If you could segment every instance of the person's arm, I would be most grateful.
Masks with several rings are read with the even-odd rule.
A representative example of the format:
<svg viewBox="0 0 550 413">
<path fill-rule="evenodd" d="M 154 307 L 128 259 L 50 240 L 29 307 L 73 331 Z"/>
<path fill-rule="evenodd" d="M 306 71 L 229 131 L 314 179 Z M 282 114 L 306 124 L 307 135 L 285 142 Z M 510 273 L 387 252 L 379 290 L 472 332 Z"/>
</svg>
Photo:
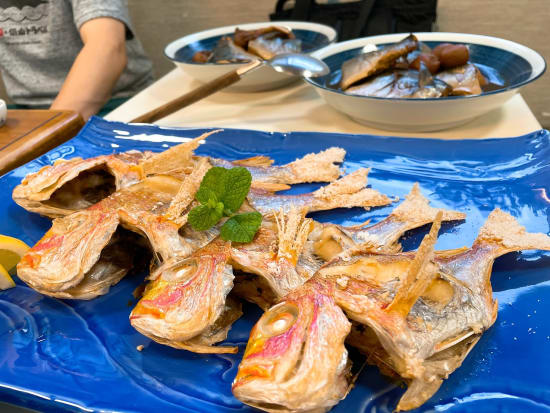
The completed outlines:
<svg viewBox="0 0 550 413">
<path fill-rule="evenodd" d="M 52 104 L 50 109 L 68 109 L 78 111 L 85 120 L 97 112 L 107 102 L 118 79 L 126 66 L 127 60 L 125 41 L 125 24 L 113 18 L 103 17 L 87 21 L 80 27 L 80 34 L 84 45 L 74 62 L 68 74 L 58 95 Z"/>
</svg>

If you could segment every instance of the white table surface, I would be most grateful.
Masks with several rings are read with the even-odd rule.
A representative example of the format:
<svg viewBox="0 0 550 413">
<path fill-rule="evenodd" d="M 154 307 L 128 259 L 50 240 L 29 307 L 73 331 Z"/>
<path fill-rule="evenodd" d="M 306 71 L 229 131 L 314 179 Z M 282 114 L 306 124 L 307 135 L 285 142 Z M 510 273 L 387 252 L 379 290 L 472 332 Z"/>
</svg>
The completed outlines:
<svg viewBox="0 0 550 413">
<path fill-rule="evenodd" d="M 313 87 L 302 81 L 288 87 L 268 92 L 245 93 L 219 92 L 160 120 L 155 123 L 164 126 L 193 127 L 222 127 L 284 132 L 293 131 L 308 131 L 352 133 L 411 137 L 424 137 L 453 139 L 507 137 L 517 136 L 541 129 L 540 125 L 520 94 L 516 95 L 500 108 L 477 118 L 461 126 L 443 131 L 423 133 L 407 133 L 381 130 L 359 124 L 332 108 L 321 99 Z M 176 68 L 107 115 L 106 119 L 126 122 L 187 92 L 200 84 Z"/>
</svg>

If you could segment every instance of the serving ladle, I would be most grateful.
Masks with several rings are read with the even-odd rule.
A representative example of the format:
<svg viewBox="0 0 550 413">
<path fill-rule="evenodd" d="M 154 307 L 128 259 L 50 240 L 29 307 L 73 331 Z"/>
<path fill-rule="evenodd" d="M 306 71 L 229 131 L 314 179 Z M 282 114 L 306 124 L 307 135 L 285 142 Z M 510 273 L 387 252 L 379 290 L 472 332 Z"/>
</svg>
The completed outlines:
<svg viewBox="0 0 550 413">
<path fill-rule="evenodd" d="M 285 73 L 290 75 L 306 77 L 316 77 L 328 74 L 330 70 L 326 64 L 320 60 L 305 54 L 287 53 L 283 53 L 275 56 L 268 60 L 255 60 L 246 65 L 236 69 L 198 87 L 183 95 L 132 120 L 133 123 L 151 123 L 194 103 L 237 82 L 245 75 L 262 66 L 268 66 L 278 72 Z"/>
</svg>

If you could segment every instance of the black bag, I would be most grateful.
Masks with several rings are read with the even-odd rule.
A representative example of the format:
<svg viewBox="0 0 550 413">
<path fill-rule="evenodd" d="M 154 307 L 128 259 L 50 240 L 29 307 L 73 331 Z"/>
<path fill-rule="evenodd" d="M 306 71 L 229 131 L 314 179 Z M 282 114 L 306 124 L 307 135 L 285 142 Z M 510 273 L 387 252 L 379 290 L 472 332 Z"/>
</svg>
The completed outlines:
<svg viewBox="0 0 550 413">
<path fill-rule="evenodd" d="M 436 18 L 437 0 L 361 0 L 349 2 L 320 4 L 313 0 L 296 0 L 293 8 L 285 10 L 284 6 L 287 0 L 277 0 L 275 12 L 269 16 L 272 21 L 283 20 L 309 21 L 329 25 L 337 31 L 339 41 L 360 37 L 390 33 L 406 33 L 431 31 Z"/>
</svg>

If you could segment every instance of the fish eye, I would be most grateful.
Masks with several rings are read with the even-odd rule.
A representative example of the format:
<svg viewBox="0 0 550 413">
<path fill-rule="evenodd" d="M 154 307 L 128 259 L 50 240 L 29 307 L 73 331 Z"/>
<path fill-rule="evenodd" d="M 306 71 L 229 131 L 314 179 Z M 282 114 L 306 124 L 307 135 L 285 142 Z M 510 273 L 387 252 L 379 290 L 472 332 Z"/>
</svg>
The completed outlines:
<svg viewBox="0 0 550 413">
<path fill-rule="evenodd" d="M 263 336 L 270 337 L 282 334 L 290 329 L 296 321 L 298 317 L 298 309 L 295 305 L 287 303 L 282 303 L 281 305 L 274 307 L 266 314 L 268 316 L 260 323 L 260 330 Z"/>
</svg>

